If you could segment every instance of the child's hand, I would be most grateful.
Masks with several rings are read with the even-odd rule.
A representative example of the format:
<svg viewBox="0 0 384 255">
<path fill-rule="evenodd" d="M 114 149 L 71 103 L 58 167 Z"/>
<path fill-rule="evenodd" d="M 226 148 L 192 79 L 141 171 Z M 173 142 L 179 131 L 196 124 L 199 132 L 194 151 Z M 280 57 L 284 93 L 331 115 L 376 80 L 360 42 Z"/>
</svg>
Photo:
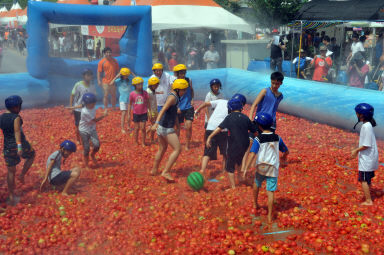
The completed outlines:
<svg viewBox="0 0 384 255">
<path fill-rule="evenodd" d="M 207 149 L 208 148 L 212 147 L 211 146 L 211 140 L 209 137 L 206 142 Z"/>
<path fill-rule="evenodd" d="M 155 124 L 151 126 L 151 131 L 155 132 L 157 129 L 158 125 L 156 122 Z"/>
<path fill-rule="evenodd" d="M 42 191 L 44 187 L 47 182 L 47 178 L 45 178 L 42 182 L 40 186 L 40 191 Z"/>
<path fill-rule="evenodd" d="M 351 151 L 351 158 L 355 158 L 357 156 L 358 152 L 355 148 L 354 150 Z"/>
<path fill-rule="evenodd" d="M 180 108 L 178 108 L 177 113 L 180 114 L 181 114 L 181 112 Z"/>
<path fill-rule="evenodd" d="M 197 111 L 194 112 L 195 118 L 196 119 L 198 119 L 199 116 L 199 112 Z"/>
</svg>

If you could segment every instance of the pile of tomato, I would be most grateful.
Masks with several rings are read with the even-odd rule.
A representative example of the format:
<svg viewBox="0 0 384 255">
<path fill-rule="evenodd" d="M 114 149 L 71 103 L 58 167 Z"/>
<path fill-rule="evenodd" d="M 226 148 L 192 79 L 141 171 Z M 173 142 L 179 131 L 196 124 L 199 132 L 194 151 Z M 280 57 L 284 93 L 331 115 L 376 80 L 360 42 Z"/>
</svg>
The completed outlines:
<svg viewBox="0 0 384 255">
<path fill-rule="evenodd" d="M 267 213 L 265 187 L 260 194 L 261 209 L 254 210 L 252 191 L 252 175 L 248 176 L 248 182 L 240 184 L 235 190 L 230 190 L 226 175 L 221 172 L 221 159 L 209 163 L 208 170 L 213 180 L 206 180 L 204 189 L 198 192 L 192 191 L 187 184 L 186 179 L 189 173 L 200 170 L 200 163 L 203 153 L 204 117 L 194 120 L 192 146 L 190 151 L 183 150 L 172 172 L 177 182 L 173 184 L 166 183 L 161 177 L 149 175 L 158 145 L 143 147 L 133 145 L 132 133 L 120 134 L 120 111 L 112 111 L 107 118 L 99 122 L 97 128 L 101 143 L 101 149 L 97 156 L 100 166 L 84 169 L 72 195 L 64 198 L 60 193 L 60 188 L 51 187 L 40 193 L 39 188 L 45 169 L 47 157 L 56 150 L 63 139 L 74 139 L 75 135 L 72 115 L 61 106 L 47 109 L 28 109 L 22 111 L 24 133 L 38 154 L 24 185 L 17 183 L 17 191 L 21 198 L 21 202 L 12 208 L 5 203 L 7 197 L 6 172 L 4 161 L 0 160 L 0 206 L 7 208 L 0 216 L 0 254 L 319 254 L 383 254 L 384 248 L 383 166 L 379 168 L 373 181 L 372 190 L 375 205 L 368 207 L 359 206 L 364 197 L 357 179 L 357 158 L 350 159 L 350 150 L 358 145 L 358 134 L 284 114 L 278 114 L 278 125 L 277 132 L 284 140 L 290 151 L 288 166 L 280 169 L 273 224 L 266 224 Z M 62 168 L 67 169 L 81 164 L 82 153 L 80 145 L 79 150 L 68 159 Z M 186 143 L 184 130 L 181 134 L 181 143 Z M 383 147 L 383 142 L 378 141 L 379 152 Z M 169 150 L 160 166 L 165 164 Z"/>
</svg>

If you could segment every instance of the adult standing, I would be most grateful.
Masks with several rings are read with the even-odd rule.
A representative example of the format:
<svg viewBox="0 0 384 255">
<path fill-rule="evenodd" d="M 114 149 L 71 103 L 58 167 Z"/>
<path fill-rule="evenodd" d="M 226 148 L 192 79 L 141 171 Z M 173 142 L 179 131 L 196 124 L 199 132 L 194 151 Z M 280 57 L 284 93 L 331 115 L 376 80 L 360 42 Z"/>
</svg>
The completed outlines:
<svg viewBox="0 0 384 255">
<path fill-rule="evenodd" d="M 316 81 L 325 82 L 327 81 L 328 70 L 332 67 L 332 59 L 328 56 L 327 58 L 326 54 L 327 52 L 327 48 L 325 45 L 321 45 L 323 46 L 320 46 L 320 54 L 319 56 L 315 56 L 311 63 L 311 67 L 313 68 L 314 66 L 314 71 L 312 80 Z"/>
<path fill-rule="evenodd" d="M 364 58 L 361 52 L 357 52 L 351 60 L 348 67 L 349 81 L 349 85 L 353 87 L 364 88 L 365 80 L 366 77 L 369 71 L 369 66 L 365 63 Z"/>
<path fill-rule="evenodd" d="M 209 50 L 205 52 L 203 59 L 207 66 L 207 69 L 214 69 L 218 67 L 218 63 L 220 58 L 219 54 L 215 49 L 215 47 L 212 43 L 209 47 Z"/>
<path fill-rule="evenodd" d="M 156 90 L 157 109 L 159 113 L 160 112 L 165 103 L 170 92 L 172 87 L 172 82 L 171 77 L 172 76 L 167 73 L 165 73 L 163 69 L 163 65 L 161 63 L 157 63 L 153 65 L 152 69 L 154 74 L 150 77 L 155 77 L 159 78 L 160 82 L 159 85 Z"/>
<path fill-rule="evenodd" d="M 101 40 L 99 39 L 96 45 L 96 59 L 100 59 L 101 57 Z"/>
<path fill-rule="evenodd" d="M 111 82 L 115 77 L 119 71 L 119 66 L 116 60 L 112 56 L 112 52 L 111 48 L 107 47 L 103 49 L 104 58 L 99 61 L 97 75 L 98 85 L 102 87 L 104 91 L 103 103 L 106 110 L 108 106 L 108 96 L 111 95 L 111 100 L 112 108 L 116 107 L 116 88 L 114 84 L 111 84 Z"/>
<path fill-rule="evenodd" d="M 273 37 L 269 44 L 266 47 L 271 49 L 270 60 L 270 68 L 272 72 L 276 71 L 276 66 L 278 70 L 278 71 L 282 73 L 283 73 L 282 67 L 282 63 L 283 59 L 282 51 L 285 50 L 285 45 L 283 41 L 280 37 L 279 35 L 279 31 L 277 29 L 273 29 L 272 33 Z"/>
<path fill-rule="evenodd" d="M 93 60 L 92 59 L 94 56 L 94 41 L 93 37 L 89 37 L 86 41 L 87 53 L 89 62 Z"/>
<path fill-rule="evenodd" d="M 59 51 L 61 55 L 64 51 L 64 40 L 65 38 L 63 34 L 61 34 L 58 40 L 59 40 Z"/>
<path fill-rule="evenodd" d="M 347 61 L 348 63 L 357 52 L 364 52 L 365 50 L 363 44 L 359 39 L 359 35 L 356 33 L 355 32 L 352 36 L 352 41 L 353 41 L 351 45 L 351 51 L 347 59 Z"/>
</svg>

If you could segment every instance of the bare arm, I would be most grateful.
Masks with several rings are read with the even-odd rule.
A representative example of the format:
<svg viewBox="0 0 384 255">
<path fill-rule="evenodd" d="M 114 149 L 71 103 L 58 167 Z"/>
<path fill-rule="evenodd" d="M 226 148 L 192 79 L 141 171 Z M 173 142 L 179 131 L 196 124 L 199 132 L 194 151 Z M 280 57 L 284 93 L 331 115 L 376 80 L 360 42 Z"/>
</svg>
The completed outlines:
<svg viewBox="0 0 384 255">
<path fill-rule="evenodd" d="M 207 139 L 206 144 L 206 145 L 209 149 L 211 146 L 211 139 L 222 131 L 223 130 L 219 127 L 217 127 L 210 135 Z"/>
<path fill-rule="evenodd" d="M 248 157 L 245 168 L 243 173 L 243 177 L 244 175 L 245 177 L 248 170 L 251 165 L 251 164 L 254 159 L 256 155 L 254 152 L 251 152 Z"/>
<path fill-rule="evenodd" d="M 71 93 L 70 97 L 69 106 L 72 106 L 73 104 L 74 95 Z"/>
<path fill-rule="evenodd" d="M 97 77 L 98 85 L 101 86 L 102 85 L 101 80 L 101 73 L 99 72 L 97 72 Z"/>
<path fill-rule="evenodd" d="M 21 121 L 20 117 L 17 117 L 14 121 L 14 133 L 17 146 L 18 151 L 18 155 L 21 155 L 22 153 L 21 135 Z"/>
<path fill-rule="evenodd" d="M 170 107 L 176 103 L 176 99 L 175 97 L 170 95 L 167 99 L 166 102 L 159 113 L 156 120 L 154 125 L 152 126 L 152 130 L 156 130 L 159 123 L 161 119 L 165 113 Z M 175 122 L 178 123 L 178 121 Z"/>
<path fill-rule="evenodd" d="M 43 188 L 48 179 L 49 174 L 50 175 L 53 168 L 53 166 L 55 161 L 56 160 L 52 159 L 47 168 L 46 171 L 44 178 L 40 186 L 40 190 L 41 192 Z"/>
<path fill-rule="evenodd" d="M 83 105 L 80 105 L 76 106 L 66 107 L 66 109 L 71 109 L 71 110 L 83 108 Z"/>
<path fill-rule="evenodd" d="M 113 85 L 116 80 L 117 79 L 122 75 L 119 73 L 112 79 L 112 80 L 109 85 Z"/>
<path fill-rule="evenodd" d="M 362 146 L 357 148 L 353 150 L 352 149 L 351 156 L 352 158 L 356 157 L 358 153 L 359 152 L 365 150 L 369 148 L 368 146 Z"/>
<path fill-rule="evenodd" d="M 191 101 L 191 105 L 193 106 L 194 98 L 194 90 L 192 86 L 192 80 L 190 80 L 190 85 L 189 83 L 191 90 L 191 97 L 192 97 Z"/>
<path fill-rule="evenodd" d="M 205 102 L 202 104 L 196 109 L 195 114 L 199 114 L 199 112 L 203 109 L 208 107 L 212 105 L 211 104 L 210 102 Z"/>
<path fill-rule="evenodd" d="M 262 89 L 254 101 L 251 107 L 249 115 L 249 117 L 252 121 L 254 114 L 255 110 L 257 106 L 263 99 L 266 94 L 266 89 Z"/>
<path fill-rule="evenodd" d="M 108 111 L 106 110 L 105 110 L 103 115 L 99 117 L 94 119 L 95 122 L 97 122 L 101 120 L 107 116 L 108 115 Z"/>
</svg>

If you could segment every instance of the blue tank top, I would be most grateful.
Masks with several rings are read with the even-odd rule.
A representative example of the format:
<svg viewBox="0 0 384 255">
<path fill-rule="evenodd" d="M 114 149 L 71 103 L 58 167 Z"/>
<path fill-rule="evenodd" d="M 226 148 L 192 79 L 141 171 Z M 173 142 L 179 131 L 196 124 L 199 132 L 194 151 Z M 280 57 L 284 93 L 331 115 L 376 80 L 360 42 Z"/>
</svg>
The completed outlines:
<svg viewBox="0 0 384 255">
<path fill-rule="evenodd" d="M 271 90 L 269 86 L 267 89 L 266 87 L 266 94 L 263 99 L 258 105 L 257 109 L 257 113 L 262 112 L 270 114 L 273 118 L 274 124 L 276 124 L 276 112 L 279 105 L 279 104 L 283 98 L 283 94 L 279 95 L 281 96 L 276 97 Z"/>
<path fill-rule="evenodd" d="M 176 97 L 176 103 L 167 109 L 167 110 L 159 122 L 159 125 L 165 128 L 173 128 L 175 125 L 176 120 L 177 116 L 177 112 L 179 100 L 179 97 L 173 93 L 168 94 Z"/>
<path fill-rule="evenodd" d="M 192 91 L 190 85 L 187 89 L 186 93 L 181 97 L 180 98 L 179 106 L 180 110 L 186 110 L 192 108 L 191 102 L 192 100 Z M 190 84 L 190 79 L 186 77 L 185 76 L 185 80 Z"/>
</svg>

